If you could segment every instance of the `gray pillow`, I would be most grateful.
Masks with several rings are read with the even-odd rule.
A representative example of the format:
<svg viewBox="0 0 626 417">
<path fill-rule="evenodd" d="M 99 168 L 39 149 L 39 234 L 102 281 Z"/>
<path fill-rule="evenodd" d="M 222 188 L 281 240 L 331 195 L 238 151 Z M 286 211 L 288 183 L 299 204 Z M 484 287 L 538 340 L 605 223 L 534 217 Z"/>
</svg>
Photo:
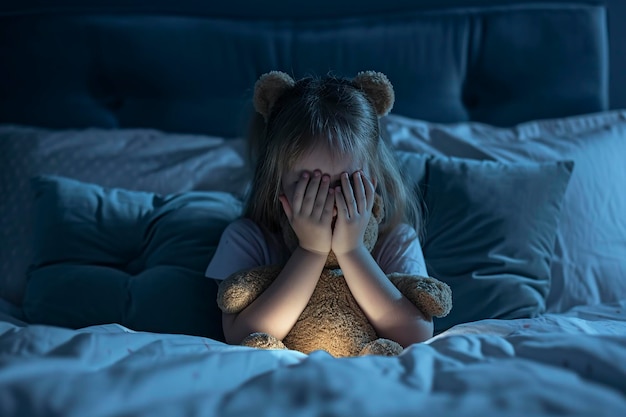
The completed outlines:
<svg viewBox="0 0 626 417">
<path fill-rule="evenodd" d="M 562 118 L 531 121 L 507 128 L 502 128 L 474 122 L 440 124 L 390 115 L 382 120 L 382 132 L 395 148 L 408 152 L 507 162 L 540 162 L 562 160 L 573 160 L 576 166 L 564 197 L 551 270 L 552 283 L 547 302 L 547 312 L 562 312 L 578 305 L 618 301 L 626 292 L 626 194 L 623 189 L 626 178 L 626 110 L 610 111 Z"/>
<path fill-rule="evenodd" d="M 57 176 L 38 176 L 31 181 L 35 192 L 34 259 L 30 268 L 23 303 L 24 314 L 29 322 L 76 328 L 99 324 L 118 323 L 138 331 L 193 334 L 223 340 L 220 312 L 216 304 L 217 287 L 213 281 L 204 277 L 204 271 L 214 252 L 224 228 L 241 214 L 241 202 L 229 193 L 213 191 L 193 191 L 168 195 L 106 187 Z"/>
<path fill-rule="evenodd" d="M 512 319 L 537 316 L 545 311 L 545 301 L 550 285 L 550 268 L 563 197 L 574 165 L 570 160 L 545 163 L 505 163 L 454 158 L 432 157 L 427 161 L 425 177 L 422 182 L 423 197 L 426 208 L 424 254 L 429 274 L 451 285 L 453 297 L 453 310 L 447 317 L 435 321 L 435 332 L 440 332 L 456 324 L 488 318 Z"/>
</svg>

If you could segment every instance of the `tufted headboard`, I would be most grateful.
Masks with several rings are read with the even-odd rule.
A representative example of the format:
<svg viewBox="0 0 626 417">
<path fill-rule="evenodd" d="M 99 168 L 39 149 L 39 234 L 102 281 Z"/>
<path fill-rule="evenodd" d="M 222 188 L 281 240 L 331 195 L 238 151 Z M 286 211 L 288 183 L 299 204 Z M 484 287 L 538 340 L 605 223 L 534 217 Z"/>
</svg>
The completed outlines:
<svg viewBox="0 0 626 417">
<path fill-rule="evenodd" d="M 98 127 L 150 127 L 170 131 L 235 136 L 243 133 L 250 108 L 251 88 L 258 75 L 276 68 L 298 76 L 331 72 L 351 76 L 364 69 L 386 72 L 396 89 L 395 114 L 441 122 L 475 120 L 497 125 L 509 125 L 532 119 L 556 117 L 608 109 L 608 61 L 606 17 L 603 6 L 578 4 L 534 4 L 500 7 L 419 11 L 406 7 L 380 12 L 371 9 L 346 7 L 345 2 L 323 2 L 313 15 L 296 11 L 298 4 L 280 1 L 257 14 L 238 0 L 235 7 L 206 4 L 194 10 L 132 7 L 80 6 L 52 8 L 15 8 L 0 15 L 0 122 L 57 128 Z"/>
</svg>

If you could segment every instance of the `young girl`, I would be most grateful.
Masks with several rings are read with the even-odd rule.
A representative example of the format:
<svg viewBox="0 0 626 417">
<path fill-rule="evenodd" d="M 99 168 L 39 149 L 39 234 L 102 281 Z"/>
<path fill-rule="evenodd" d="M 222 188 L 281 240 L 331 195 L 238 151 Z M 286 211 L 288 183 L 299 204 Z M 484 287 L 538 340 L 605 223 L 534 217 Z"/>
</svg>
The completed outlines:
<svg viewBox="0 0 626 417">
<path fill-rule="evenodd" d="M 295 81 L 287 74 L 274 71 L 262 76 L 255 85 L 254 104 L 259 116 L 250 138 L 250 152 L 256 162 L 255 174 L 244 217 L 232 223 L 225 229 L 215 254 L 206 271 L 206 277 L 221 280 L 238 271 L 264 265 L 279 264 L 285 265 L 276 279 L 256 300 L 238 314 L 223 314 L 223 329 L 227 343 L 237 344 L 254 331 L 268 333 L 282 340 L 294 325 L 310 299 L 329 252 L 333 251 L 352 294 L 379 336 L 393 340 L 405 347 L 433 336 L 432 317 L 427 317 L 402 295 L 387 277 L 387 273 L 398 272 L 428 276 L 416 230 L 419 226 L 420 212 L 415 198 L 411 198 L 392 154 L 380 136 L 378 118 L 388 113 L 393 104 L 394 96 L 392 86 L 382 73 L 361 72 L 352 80 L 333 77 L 308 77 Z M 371 214 L 375 192 L 380 195 L 385 205 L 385 216 L 375 248 L 370 252 L 364 247 L 363 236 Z M 280 229 L 282 215 L 286 217 L 298 238 L 299 245 L 292 253 L 286 248 Z"/>
</svg>

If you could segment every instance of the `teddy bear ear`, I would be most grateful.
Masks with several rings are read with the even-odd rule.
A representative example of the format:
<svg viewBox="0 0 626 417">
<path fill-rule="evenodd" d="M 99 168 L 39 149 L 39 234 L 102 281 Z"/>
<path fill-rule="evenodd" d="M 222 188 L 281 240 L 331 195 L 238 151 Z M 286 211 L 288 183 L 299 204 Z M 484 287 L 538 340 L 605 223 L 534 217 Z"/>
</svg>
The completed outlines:
<svg viewBox="0 0 626 417">
<path fill-rule="evenodd" d="M 294 79 L 286 73 L 279 71 L 272 71 L 262 75 L 255 84 L 253 103 L 256 111 L 259 113 L 267 120 L 271 110 L 278 98 L 295 85 Z"/>
<path fill-rule="evenodd" d="M 355 85 L 364 92 L 373 104 L 379 117 L 387 115 L 392 108 L 395 100 L 395 94 L 391 83 L 385 74 L 373 71 L 364 71 L 358 73 L 356 77 L 352 80 Z"/>
</svg>

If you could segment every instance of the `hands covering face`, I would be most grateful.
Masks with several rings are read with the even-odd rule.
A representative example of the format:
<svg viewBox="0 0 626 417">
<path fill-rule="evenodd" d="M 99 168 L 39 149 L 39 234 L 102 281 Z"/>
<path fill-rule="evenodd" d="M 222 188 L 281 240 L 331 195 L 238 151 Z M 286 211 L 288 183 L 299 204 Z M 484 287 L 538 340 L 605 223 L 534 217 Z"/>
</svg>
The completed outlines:
<svg viewBox="0 0 626 417">
<path fill-rule="evenodd" d="M 371 216 L 375 191 L 375 184 L 367 178 L 362 171 L 356 171 L 350 176 L 347 172 L 340 175 L 340 185 L 332 187 L 330 183 L 330 177 L 318 171 L 311 173 L 303 172 L 296 184 L 291 201 L 284 195 L 280 195 L 279 199 L 302 248 L 316 253 L 327 254 L 332 250 L 337 255 L 347 253 L 363 245 L 363 237 Z M 334 229 L 332 225 L 335 212 L 336 218 Z"/>
<path fill-rule="evenodd" d="M 332 238 L 331 247 L 334 253 L 338 256 L 351 251 L 364 244 L 364 234 L 370 220 L 374 200 L 375 190 L 375 185 L 365 175 L 362 171 L 356 171 L 352 176 L 352 184 L 347 173 L 341 174 L 341 186 L 335 188 L 335 206 L 337 209 L 337 218 Z"/>
</svg>

